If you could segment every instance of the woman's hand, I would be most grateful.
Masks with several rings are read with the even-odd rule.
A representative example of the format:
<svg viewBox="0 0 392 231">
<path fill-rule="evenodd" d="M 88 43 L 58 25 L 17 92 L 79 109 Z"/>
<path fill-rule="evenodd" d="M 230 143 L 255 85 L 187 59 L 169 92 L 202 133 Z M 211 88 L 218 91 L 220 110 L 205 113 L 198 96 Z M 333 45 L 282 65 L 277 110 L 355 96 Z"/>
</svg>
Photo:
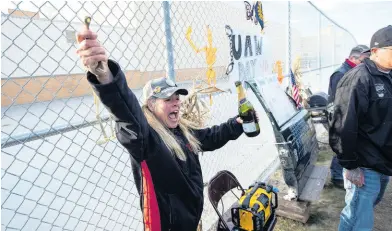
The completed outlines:
<svg viewBox="0 0 392 231">
<path fill-rule="evenodd" d="M 106 52 L 104 48 L 97 40 L 97 34 L 93 32 L 85 25 L 84 29 L 77 33 L 77 40 L 79 47 L 76 52 L 79 56 L 83 65 L 92 73 L 97 76 L 98 81 L 101 83 L 107 83 L 112 81 L 112 77 L 107 64 L 108 58 Z M 98 69 L 98 65 L 100 65 Z"/>
<path fill-rule="evenodd" d="M 236 120 L 239 124 L 243 124 L 243 119 L 242 121 L 241 117 L 237 117 Z M 259 117 L 257 112 L 255 111 L 256 120 L 258 120 L 255 122 L 259 122 Z"/>
</svg>

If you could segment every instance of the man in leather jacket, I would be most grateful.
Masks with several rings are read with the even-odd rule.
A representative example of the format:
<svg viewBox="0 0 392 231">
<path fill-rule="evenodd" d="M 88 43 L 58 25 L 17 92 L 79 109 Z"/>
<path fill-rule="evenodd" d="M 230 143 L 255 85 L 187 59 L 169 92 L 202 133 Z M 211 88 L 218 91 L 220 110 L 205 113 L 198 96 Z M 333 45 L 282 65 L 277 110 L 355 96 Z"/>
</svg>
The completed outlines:
<svg viewBox="0 0 392 231">
<path fill-rule="evenodd" d="M 349 56 L 341 66 L 331 75 L 330 80 L 328 92 L 329 98 L 329 103 L 332 104 L 335 98 L 336 88 L 338 83 L 343 76 L 350 70 L 356 66 L 363 62 L 364 58 L 369 57 L 369 52 L 363 52 L 369 49 L 366 45 L 358 45 L 352 49 Z M 331 175 L 331 180 L 334 185 L 340 188 L 343 188 L 343 168 L 339 163 L 335 155 L 332 160 L 330 165 Z"/>
<path fill-rule="evenodd" d="M 339 231 L 350 230 L 372 230 L 374 218 L 374 207 L 381 201 L 392 173 L 392 26 L 390 25 L 377 31 L 372 37 L 370 45 L 371 49 L 371 57 L 365 59 L 363 63 L 347 72 L 337 85 L 336 97 L 334 101 L 334 111 L 329 132 L 329 138 L 330 146 L 337 155 L 337 159 L 344 169 L 344 186 L 346 190 L 345 207 L 342 211 L 340 218 Z"/>
</svg>

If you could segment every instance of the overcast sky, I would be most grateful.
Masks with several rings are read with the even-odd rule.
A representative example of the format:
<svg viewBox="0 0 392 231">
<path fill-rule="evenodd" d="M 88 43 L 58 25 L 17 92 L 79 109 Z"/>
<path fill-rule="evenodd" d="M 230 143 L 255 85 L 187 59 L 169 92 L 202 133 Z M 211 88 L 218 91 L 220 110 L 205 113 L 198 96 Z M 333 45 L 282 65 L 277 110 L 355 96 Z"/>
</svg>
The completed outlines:
<svg viewBox="0 0 392 231">
<path fill-rule="evenodd" d="M 369 45 L 372 34 L 379 29 L 389 24 L 392 24 L 392 1 L 374 1 L 364 0 L 348 1 L 326 0 L 311 1 L 329 17 L 348 30 L 353 34 L 359 43 Z M 36 7 L 30 7 L 33 6 L 38 6 L 42 4 L 43 0 L 37 1 L 38 3 L 33 4 L 26 2 L 19 7 L 36 10 Z M 4 1 L 7 3 L 1 3 L 1 9 L 3 12 L 7 12 L 7 7 L 16 6 L 8 1 Z M 235 6 L 241 9 L 245 8 L 242 0 L 237 2 L 229 2 L 228 4 Z M 286 1 L 278 1 L 283 5 Z M 81 4 L 79 3 L 74 4 L 79 6 Z M 50 3 L 45 5 L 50 6 Z"/>
<path fill-rule="evenodd" d="M 340 1 L 323 0 L 319 1 L 311 1 L 329 17 L 351 32 L 357 40 L 359 44 L 369 45 L 371 37 L 377 30 L 388 25 L 392 25 L 392 1 Z"/>
<path fill-rule="evenodd" d="M 353 34 L 359 44 L 369 45 L 371 37 L 377 30 L 390 24 L 392 25 L 392 1 L 380 1 L 358 0 L 354 1 L 320 0 L 315 1 L 310 1 L 321 10 L 330 18 Z M 237 2 L 230 2 L 229 4 L 240 8 L 244 8 L 242 0 Z M 294 1 L 293 5 L 298 6 L 299 1 Z M 312 12 L 307 12 L 312 16 L 315 14 Z M 300 15 L 296 14 L 292 17 L 297 17 Z M 296 11 L 299 7 L 294 7 Z M 306 15 L 305 11 L 302 16 Z M 283 3 L 286 1 L 278 1 Z M 302 1 L 304 5 L 306 1 Z M 303 9 L 311 9 L 307 7 Z"/>
</svg>

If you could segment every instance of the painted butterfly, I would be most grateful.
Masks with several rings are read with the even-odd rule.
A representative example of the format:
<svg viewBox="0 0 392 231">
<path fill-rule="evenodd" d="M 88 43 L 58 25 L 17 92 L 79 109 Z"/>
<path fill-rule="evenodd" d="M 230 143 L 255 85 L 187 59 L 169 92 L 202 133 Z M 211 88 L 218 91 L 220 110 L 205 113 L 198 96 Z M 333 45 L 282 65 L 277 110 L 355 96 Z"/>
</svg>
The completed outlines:
<svg viewBox="0 0 392 231">
<path fill-rule="evenodd" d="M 251 5 L 248 1 L 244 1 L 246 13 L 246 19 L 249 20 L 253 21 L 256 26 L 258 23 L 257 19 L 256 18 L 255 16 L 254 18 L 254 8 L 255 4 L 253 4 Z"/>
<path fill-rule="evenodd" d="M 252 4 L 251 5 L 248 1 L 244 1 L 246 13 L 246 19 L 249 20 L 253 21 L 253 22 L 255 25 L 260 24 L 262 31 L 264 28 L 264 18 L 263 9 L 261 1 L 257 1 L 256 3 Z"/>
</svg>

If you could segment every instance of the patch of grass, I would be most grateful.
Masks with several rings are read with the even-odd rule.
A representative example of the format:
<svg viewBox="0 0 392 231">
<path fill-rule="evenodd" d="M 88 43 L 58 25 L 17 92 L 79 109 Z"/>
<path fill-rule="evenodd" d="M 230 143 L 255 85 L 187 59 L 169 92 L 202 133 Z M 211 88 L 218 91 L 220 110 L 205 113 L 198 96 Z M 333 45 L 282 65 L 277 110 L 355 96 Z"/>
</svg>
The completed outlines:
<svg viewBox="0 0 392 231">
<path fill-rule="evenodd" d="M 341 189 L 336 188 L 327 180 L 324 190 L 322 192 L 320 200 L 311 204 L 310 212 L 310 216 L 306 224 L 282 217 L 278 217 L 278 221 L 274 230 L 281 231 L 336 231 L 338 226 L 340 213 L 344 206 L 345 191 Z"/>
<path fill-rule="evenodd" d="M 331 183 L 327 182 L 321 196 L 320 200 L 311 204 L 311 214 L 307 224 L 311 230 L 337 230 L 339 219 L 340 213 L 344 206 L 345 190 L 334 187 Z"/>
<path fill-rule="evenodd" d="M 328 150 L 326 151 L 320 151 L 318 155 L 318 158 L 316 163 L 318 164 L 316 165 L 329 165 L 332 159 L 333 155 L 335 155 L 332 151 Z"/>
<path fill-rule="evenodd" d="M 338 226 L 341 212 L 346 203 L 344 202 L 345 196 L 345 190 L 334 187 L 330 181 L 329 176 L 320 197 L 320 199 L 316 202 L 312 202 L 310 210 L 310 216 L 306 224 L 282 217 L 278 217 L 278 220 L 274 230 L 279 231 L 336 231 Z M 392 211 L 392 181 L 388 187 L 380 204 L 375 207 L 375 215 L 374 230 L 383 231 L 391 230 L 392 224 L 392 219 L 390 219 L 390 211 Z M 319 165 L 329 166 L 334 153 L 329 150 L 319 152 L 317 163 Z"/>
<path fill-rule="evenodd" d="M 296 231 L 306 231 L 307 229 L 303 223 L 295 221 L 286 218 L 280 217 L 278 217 L 278 220 L 276 225 L 274 229 L 274 231 L 289 231 L 287 230 Z"/>
</svg>

